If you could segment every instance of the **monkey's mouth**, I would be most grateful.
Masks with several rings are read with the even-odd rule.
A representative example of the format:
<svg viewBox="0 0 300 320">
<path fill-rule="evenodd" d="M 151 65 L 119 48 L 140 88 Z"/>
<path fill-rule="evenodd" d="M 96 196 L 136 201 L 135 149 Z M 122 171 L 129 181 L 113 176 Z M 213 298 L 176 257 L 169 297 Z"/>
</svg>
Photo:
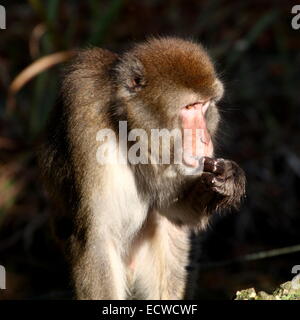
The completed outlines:
<svg viewBox="0 0 300 320">
<path fill-rule="evenodd" d="M 186 165 L 196 167 L 199 165 L 199 159 L 204 156 L 211 156 L 213 152 L 213 148 L 211 138 L 207 128 L 205 115 L 210 103 L 209 99 L 205 101 L 200 101 L 187 105 L 181 109 L 180 116 L 182 125 L 183 133 L 183 159 Z"/>
</svg>

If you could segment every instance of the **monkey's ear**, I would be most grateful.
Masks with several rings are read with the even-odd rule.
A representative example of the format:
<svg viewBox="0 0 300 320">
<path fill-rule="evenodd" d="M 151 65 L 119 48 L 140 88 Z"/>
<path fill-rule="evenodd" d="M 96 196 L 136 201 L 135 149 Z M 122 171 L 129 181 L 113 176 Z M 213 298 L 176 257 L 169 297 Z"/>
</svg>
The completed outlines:
<svg viewBox="0 0 300 320">
<path fill-rule="evenodd" d="M 138 58 L 133 56 L 129 57 L 130 56 L 125 56 L 120 62 L 117 67 L 118 80 L 123 88 L 127 91 L 127 95 L 132 95 L 136 93 L 146 86 L 145 72 L 144 68 L 142 64 Z"/>
</svg>

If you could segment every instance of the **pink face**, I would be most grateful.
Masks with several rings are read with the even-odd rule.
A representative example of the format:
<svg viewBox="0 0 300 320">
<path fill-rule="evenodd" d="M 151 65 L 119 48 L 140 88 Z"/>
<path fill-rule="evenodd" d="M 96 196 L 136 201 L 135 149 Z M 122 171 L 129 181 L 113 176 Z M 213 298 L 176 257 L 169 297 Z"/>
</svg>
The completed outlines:
<svg viewBox="0 0 300 320">
<path fill-rule="evenodd" d="M 209 133 L 207 129 L 205 114 L 209 106 L 210 101 L 202 101 L 192 104 L 188 105 L 182 108 L 180 112 L 180 117 L 182 125 L 184 146 L 183 147 L 183 159 L 186 165 L 196 167 L 199 165 L 199 158 L 206 156 L 211 157 L 213 154 L 213 146 L 211 138 Z"/>
</svg>

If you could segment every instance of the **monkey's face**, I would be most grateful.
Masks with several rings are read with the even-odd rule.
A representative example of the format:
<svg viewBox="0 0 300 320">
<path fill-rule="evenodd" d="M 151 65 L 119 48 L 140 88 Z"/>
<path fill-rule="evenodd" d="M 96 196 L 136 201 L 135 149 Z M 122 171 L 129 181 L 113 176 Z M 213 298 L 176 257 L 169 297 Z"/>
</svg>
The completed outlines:
<svg viewBox="0 0 300 320">
<path fill-rule="evenodd" d="M 118 68 L 119 83 L 118 92 L 119 97 L 124 101 L 127 108 L 128 121 L 135 127 L 143 128 L 148 131 L 155 128 L 172 130 L 176 128 L 182 130 L 185 141 L 185 135 L 189 141 L 183 148 L 185 163 L 190 166 L 196 166 L 198 162 L 194 159 L 204 156 L 212 156 L 213 152 L 212 138 L 218 125 L 218 113 L 215 103 L 223 96 L 223 86 L 217 77 L 212 63 L 204 50 L 200 45 L 179 39 L 168 38 L 152 40 L 141 45 L 125 55 Z"/>
</svg>

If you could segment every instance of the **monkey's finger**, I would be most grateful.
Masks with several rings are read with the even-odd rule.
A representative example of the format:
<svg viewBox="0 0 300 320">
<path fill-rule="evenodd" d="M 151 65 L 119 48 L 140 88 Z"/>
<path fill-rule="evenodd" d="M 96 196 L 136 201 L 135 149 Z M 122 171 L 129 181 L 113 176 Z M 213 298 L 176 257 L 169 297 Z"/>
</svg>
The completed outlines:
<svg viewBox="0 0 300 320">
<path fill-rule="evenodd" d="M 204 157 L 204 172 L 210 172 L 218 175 L 222 175 L 223 174 L 225 169 L 224 160 L 222 159 L 213 159 L 208 157 Z"/>
</svg>

